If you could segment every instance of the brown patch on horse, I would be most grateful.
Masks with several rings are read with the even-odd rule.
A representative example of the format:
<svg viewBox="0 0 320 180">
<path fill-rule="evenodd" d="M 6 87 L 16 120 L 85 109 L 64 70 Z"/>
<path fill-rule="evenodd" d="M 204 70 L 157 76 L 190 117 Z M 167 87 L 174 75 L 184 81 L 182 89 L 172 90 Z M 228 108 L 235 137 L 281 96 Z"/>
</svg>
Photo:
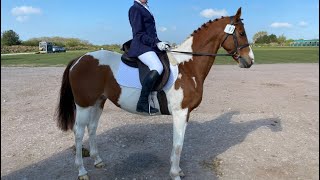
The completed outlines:
<svg viewBox="0 0 320 180">
<path fill-rule="evenodd" d="M 182 87 L 184 96 L 181 106 L 183 108 L 188 108 L 190 112 L 200 104 L 202 100 L 203 91 L 203 87 L 204 81 L 210 70 L 214 62 L 215 57 L 203 56 L 193 56 L 193 59 L 183 63 L 179 64 L 179 72 L 182 76 L 176 80 L 175 85 L 176 90 Z M 220 46 L 217 42 L 220 40 L 213 40 L 213 37 L 218 38 L 222 38 L 223 33 L 224 25 L 227 24 L 227 19 L 220 19 L 218 25 L 218 20 L 210 21 L 197 30 L 192 34 L 193 38 L 192 48 L 194 52 L 205 52 L 212 53 L 217 52 Z M 226 21 L 225 23 L 221 23 L 222 21 Z"/>
<path fill-rule="evenodd" d="M 182 87 L 184 97 L 181 106 L 183 109 L 188 108 L 189 112 L 190 112 L 199 105 L 202 99 L 202 95 L 203 89 L 201 82 L 196 76 L 189 76 L 189 71 L 190 71 L 195 67 L 191 67 L 195 64 L 190 61 L 188 63 L 180 64 L 179 67 L 180 72 L 182 76 L 176 80 L 175 85 L 175 89 L 177 90 Z"/>
<path fill-rule="evenodd" d="M 103 99 L 101 105 L 99 106 L 103 108 L 106 99 L 110 99 L 113 103 L 119 107 L 120 105 L 117 103 L 121 92 L 121 89 L 114 76 L 110 67 L 106 65 L 99 65 L 99 61 L 90 55 L 84 55 L 79 61 L 72 69 L 70 73 L 70 82 L 74 96 L 75 101 L 78 105 L 82 107 L 86 107 L 94 105 L 99 98 Z"/>
</svg>

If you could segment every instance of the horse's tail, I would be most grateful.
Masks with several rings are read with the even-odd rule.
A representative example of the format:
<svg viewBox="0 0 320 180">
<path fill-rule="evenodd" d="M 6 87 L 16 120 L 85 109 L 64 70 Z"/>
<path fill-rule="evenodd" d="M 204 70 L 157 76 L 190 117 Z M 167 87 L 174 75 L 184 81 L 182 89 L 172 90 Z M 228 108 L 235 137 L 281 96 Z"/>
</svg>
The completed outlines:
<svg viewBox="0 0 320 180">
<path fill-rule="evenodd" d="M 73 59 L 67 66 L 64 72 L 62 79 L 62 83 L 60 91 L 60 97 L 59 102 L 56 113 L 57 119 L 57 124 L 60 129 L 64 131 L 71 130 L 72 130 L 74 125 L 75 119 L 75 108 L 74 98 L 69 80 L 69 75 L 70 69 L 76 59 Z"/>
</svg>

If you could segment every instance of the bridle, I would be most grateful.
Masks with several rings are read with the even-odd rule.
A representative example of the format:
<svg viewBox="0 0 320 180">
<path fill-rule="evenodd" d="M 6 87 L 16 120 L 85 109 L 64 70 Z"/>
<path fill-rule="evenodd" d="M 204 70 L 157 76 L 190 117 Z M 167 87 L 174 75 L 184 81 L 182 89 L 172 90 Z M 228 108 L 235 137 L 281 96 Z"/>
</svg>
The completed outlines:
<svg viewBox="0 0 320 180">
<path fill-rule="evenodd" d="M 240 46 L 238 44 L 238 40 L 236 35 L 236 31 L 234 30 L 232 34 L 233 38 L 234 43 L 235 47 L 235 49 L 229 53 L 231 55 L 236 57 L 237 58 L 241 57 L 239 51 L 244 48 L 249 46 L 249 44 L 248 43 Z M 242 20 L 244 19 L 239 19 L 241 20 L 238 22 L 234 23 L 233 20 L 233 16 L 229 17 L 231 18 L 231 23 L 229 24 L 234 25 L 241 23 L 242 24 L 244 24 L 240 21 Z M 232 35 L 228 33 L 226 33 L 225 37 L 220 46 L 221 47 L 229 36 L 230 35 Z M 245 35 L 244 33 L 243 35 Z"/>
<path fill-rule="evenodd" d="M 239 46 L 238 41 L 236 34 L 236 33 L 235 29 L 232 34 L 234 42 L 235 48 L 234 50 L 227 54 L 218 54 L 206 53 L 190 52 L 180 51 L 170 50 L 167 51 L 171 52 L 187 54 L 195 56 L 232 56 L 236 58 L 240 58 L 241 57 L 239 51 L 244 48 L 249 46 L 249 44 L 248 43 L 243 45 Z M 221 44 L 220 45 L 221 48 L 222 46 L 226 40 L 231 34 L 227 33 L 226 33 L 225 37 Z M 235 16 L 231 16 L 231 25 L 235 25 L 239 23 L 239 22 L 233 22 L 233 17 Z M 240 18 L 240 23 L 242 23 L 241 20 Z"/>
</svg>

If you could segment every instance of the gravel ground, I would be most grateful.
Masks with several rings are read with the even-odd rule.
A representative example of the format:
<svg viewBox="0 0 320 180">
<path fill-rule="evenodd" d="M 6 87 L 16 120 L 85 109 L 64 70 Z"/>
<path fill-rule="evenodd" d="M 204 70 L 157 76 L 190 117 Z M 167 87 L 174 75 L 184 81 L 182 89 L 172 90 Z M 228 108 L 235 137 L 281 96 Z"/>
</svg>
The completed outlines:
<svg viewBox="0 0 320 180">
<path fill-rule="evenodd" d="M 226 65 L 214 65 L 206 80 L 204 96 L 201 105 L 191 115 L 186 134 L 181 160 L 181 166 L 186 176 L 184 180 L 204 179 L 319 179 L 319 64 L 274 64 L 272 65 L 255 65 L 249 69 L 241 69 L 235 66 Z M 61 78 L 64 68 L 58 67 L 37 68 L 1 67 L 1 179 L 77 179 L 77 172 L 74 162 L 74 155 L 71 147 L 74 143 L 73 132 L 63 133 L 57 128 L 53 117 L 58 98 Z M 172 116 L 146 117 L 128 113 L 107 102 L 98 127 L 98 146 L 101 156 L 106 164 L 104 169 L 94 169 L 92 158 L 83 158 L 91 179 L 169 179 L 169 173 L 170 165 L 169 160 L 172 144 Z M 88 147 L 87 135 L 83 146 Z"/>
</svg>

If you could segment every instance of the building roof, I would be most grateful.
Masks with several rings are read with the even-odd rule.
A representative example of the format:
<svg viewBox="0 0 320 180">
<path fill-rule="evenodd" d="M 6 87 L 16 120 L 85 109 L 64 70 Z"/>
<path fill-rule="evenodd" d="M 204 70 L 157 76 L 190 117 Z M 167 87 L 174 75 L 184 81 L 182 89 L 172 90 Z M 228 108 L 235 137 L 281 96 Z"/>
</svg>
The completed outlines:
<svg viewBox="0 0 320 180">
<path fill-rule="evenodd" d="M 299 43 L 308 42 L 319 42 L 319 39 L 314 39 L 310 40 L 294 40 L 294 42 L 301 42 Z"/>
</svg>

